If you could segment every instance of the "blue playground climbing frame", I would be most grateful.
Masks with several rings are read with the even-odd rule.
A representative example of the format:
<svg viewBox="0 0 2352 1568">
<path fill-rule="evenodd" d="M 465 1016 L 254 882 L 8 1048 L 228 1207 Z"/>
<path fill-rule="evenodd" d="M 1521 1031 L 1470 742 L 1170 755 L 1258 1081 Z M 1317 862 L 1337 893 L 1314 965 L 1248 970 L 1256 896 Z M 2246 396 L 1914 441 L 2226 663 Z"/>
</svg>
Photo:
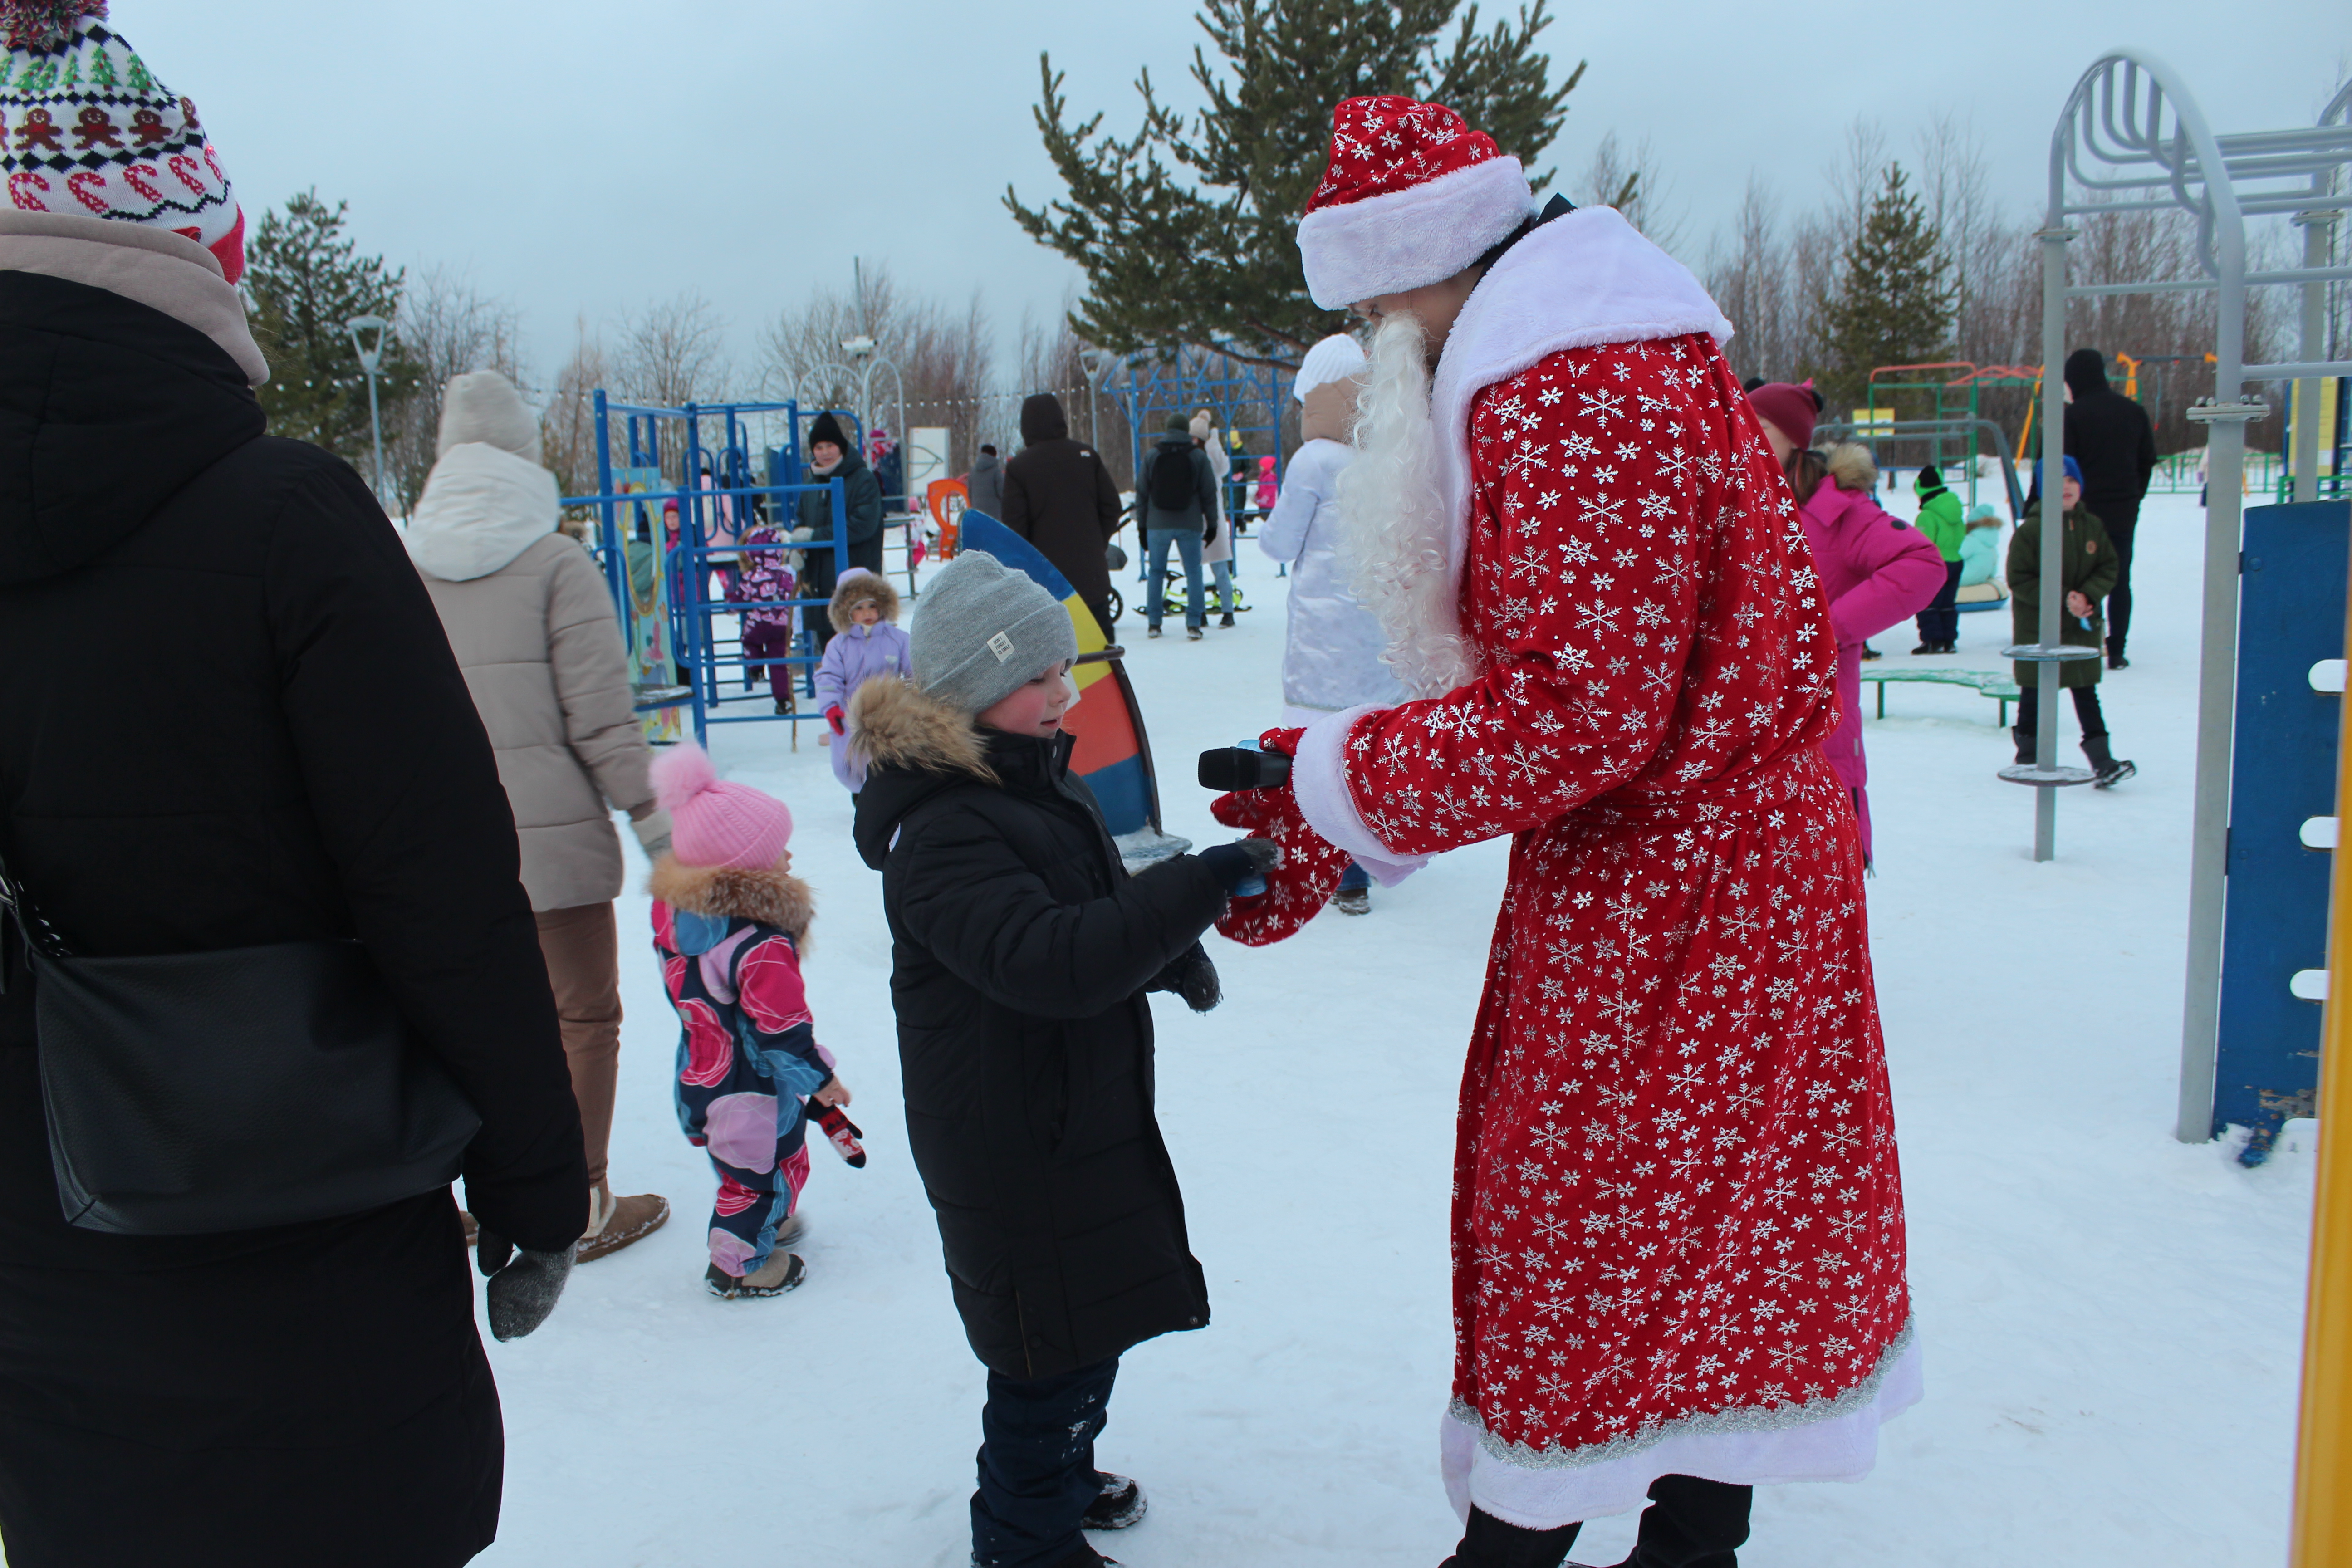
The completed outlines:
<svg viewBox="0 0 2352 1568">
<path fill-rule="evenodd" d="M 803 483 L 803 446 L 806 426 L 819 411 L 803 412 L 794 401 L 691 404 L 671 408 L 618 403 L 600 388 L 593 395 L 599 492 L 562 499 L 564 508 L 591 509 L 596 524 L 593 549 L 617 607 L 625 641 L 635 647 L 637 603 L 630 590 L 629 543 L 659 544 L 676 681 L 645 679 L 637 689 L 639 713 L 687 708 L 696 742 L 705 744 L 710 724 L 823 720 L 796 701 L 792 711 L 780 714 L 758 675 L 774 664 L 789 665 L 795 691 L 811 698 L 819 654 L 806 627 L 795 631 L 789 658 L 751 658 L 719 623 L 750 609 L 786 609 L 795 616 L 828 603 L 824 597 L 732 603 L 712 585 L 747 551 L 793 551 L 806 556 L 835 552 L 845 527 L 845 488 L 841 479 Z M 768 521 L 788 535 L 800 496 L 814 491 L 830 496 L 833 539 L 754 547 L 719 542 L 723 509 L 744 520 L 741 531 Z M 618 493 L 615 471 L 663 471 L 669 489 Z M 781 424 L 783 444 L 754 443 L 755 425 L 764 431 Z M 834 410 L 856 441 L 863 442 L 863 426 L 847 411 Z M 674 502 L 678 518 L 676 541 L 669 542 L 663 515 Z M 753 472 L 754 450 L 763 456 L 766 483 Z M 716 425 L 717 445 L 705 444 L 705 427 Z M 669 479 L 665 447 L 680 478 Z M 752 711 L 723 712 L 731 704 Z"/>
</svg>

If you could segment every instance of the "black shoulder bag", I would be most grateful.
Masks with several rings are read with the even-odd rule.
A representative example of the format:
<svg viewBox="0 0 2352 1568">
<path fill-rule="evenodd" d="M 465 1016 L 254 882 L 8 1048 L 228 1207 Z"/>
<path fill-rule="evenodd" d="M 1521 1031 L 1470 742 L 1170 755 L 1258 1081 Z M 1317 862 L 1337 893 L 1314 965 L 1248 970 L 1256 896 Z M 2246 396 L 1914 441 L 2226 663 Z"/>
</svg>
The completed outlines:
<svg viewBox="0 0 2352 1568">
<path fill-rule="evenodd" d="M 259 1228 L 362 1212 L 450 1184 L 481 1121 L 440 1062 L 412 1040 L 382 978 L 358 941 L 321 940 L 192 953 L 124 957 L 74 956 L 0 864 L 0 940 L 20 942 L 33 984 L 38 1063 L 52 1166 L 66 1221 L 81 1229 L 125 1235 L 184 1235 Z"/>
</svg>

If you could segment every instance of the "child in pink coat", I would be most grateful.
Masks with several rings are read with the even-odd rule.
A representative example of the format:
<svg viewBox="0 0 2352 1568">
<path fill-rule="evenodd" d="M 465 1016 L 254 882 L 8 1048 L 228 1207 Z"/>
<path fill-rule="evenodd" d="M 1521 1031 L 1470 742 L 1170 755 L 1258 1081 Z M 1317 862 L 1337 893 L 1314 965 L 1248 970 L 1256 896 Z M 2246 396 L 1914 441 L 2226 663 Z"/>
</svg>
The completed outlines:
<svg viewBox="0 0 2352 1568">
<path fill-rule="evenodd" d="M 1824 454 L 1809 450 L 1790 454 L 1787 469 L 1829 606 L 1837 645 L 1841 721 L 1822 744 L 1832 768 L 1853 794 L 1865 863 L 1872 858 L 1872 827 L 1867 801 L 1859 682 L 1862 647 L 1868 637 L 1910 618 L 1937 597 L 1948 576 L 1939 549 L 1926 535 L 1882 510 L 1872 497 L 1878 472 L 1868 447 L 1847 442 Z"/>
</svg>

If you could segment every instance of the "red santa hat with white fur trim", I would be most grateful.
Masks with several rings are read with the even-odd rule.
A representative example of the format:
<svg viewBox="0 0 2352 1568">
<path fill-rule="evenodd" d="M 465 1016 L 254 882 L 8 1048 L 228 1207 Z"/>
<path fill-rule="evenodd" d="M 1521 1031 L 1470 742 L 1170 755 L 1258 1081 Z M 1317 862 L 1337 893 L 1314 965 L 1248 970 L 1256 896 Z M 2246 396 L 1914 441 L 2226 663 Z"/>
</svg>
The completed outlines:
<svg viewBox="0 0 2352 1568">
<path fill-rule="evenodd" d="M 1534 196 L 1519 160 L 1503 155 L 1491 137 L 1473 130 L 1451 109 L 1395 95 L 1345 100 L 1335 108 L 1329 164 L 1298 226 L 1297 237 L 1310 294 L 1318 307 L 1334 310 L 1371 298 L 1427 286 L 1456 275 L 1516 230 L 1530 215 Z"/>
</svg>

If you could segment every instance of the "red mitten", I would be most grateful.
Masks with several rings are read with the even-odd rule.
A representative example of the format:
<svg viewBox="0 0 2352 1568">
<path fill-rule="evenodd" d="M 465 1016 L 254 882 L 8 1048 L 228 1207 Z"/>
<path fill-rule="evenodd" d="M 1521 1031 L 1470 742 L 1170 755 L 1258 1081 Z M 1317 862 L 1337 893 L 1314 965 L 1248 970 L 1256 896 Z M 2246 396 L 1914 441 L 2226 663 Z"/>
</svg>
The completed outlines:
<svg viewBox="0 0 2352 1568">
<path fill-rule="evenodd" d="M 863 1168 L 866 1163 L 866 1155 L 861 1142 L 862 1131 L 839 1107 L 811 1100 L 807 1103 L 810 1115 L 815 1120 L 841 1157 L 854 1168 Z"/>
<path fill-rule="evenodd" d="M 845 734 L 845 717 L 844 709 L 838 705 L 833 705 L 826 709 L 824 715 L 834 734 L 839 736 Z"/>
<path fill-rule="evenodd" d="M 1331 897 L 1351 857 L 1329 844 L 1303 819 L 1288 786 L 1224 794 L 1211 805 L 1212 815 L 1222 824 L 1275 842 L 1283 851 L 1283 864 L 1265 874 L 1268 890 L 1263 895 L 1231 900 L 1216 928 L 1222 934 L 1246 946 L 1268 945 L 1294 934 L 1317 914 Z M 1294 756 L 1302 729 L 1268 730 L 1260 739 L 1263 751 Z"/>
</svg>

